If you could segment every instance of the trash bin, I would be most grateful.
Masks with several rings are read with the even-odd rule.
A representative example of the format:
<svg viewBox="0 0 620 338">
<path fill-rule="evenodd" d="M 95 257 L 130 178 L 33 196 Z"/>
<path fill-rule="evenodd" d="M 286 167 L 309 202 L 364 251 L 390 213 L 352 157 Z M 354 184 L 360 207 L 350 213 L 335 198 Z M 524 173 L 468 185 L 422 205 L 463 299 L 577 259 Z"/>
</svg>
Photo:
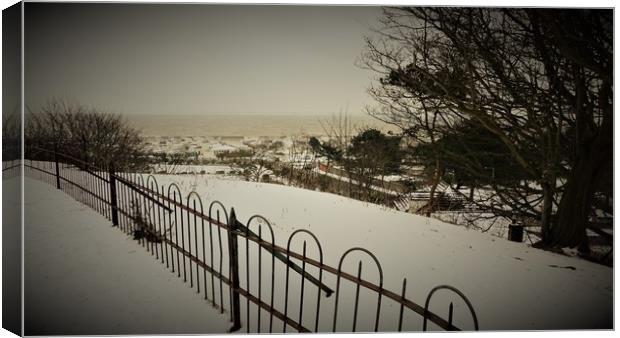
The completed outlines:
<svg viewBox="0 0 620 338">
<path fill-rule="evenodd" d="M 522 224 L 520 223 L 513 223 L 509 225 L 508 239 L 511 241 L 518 242 L 523 242 L 524 228 Z"/>
</svg>

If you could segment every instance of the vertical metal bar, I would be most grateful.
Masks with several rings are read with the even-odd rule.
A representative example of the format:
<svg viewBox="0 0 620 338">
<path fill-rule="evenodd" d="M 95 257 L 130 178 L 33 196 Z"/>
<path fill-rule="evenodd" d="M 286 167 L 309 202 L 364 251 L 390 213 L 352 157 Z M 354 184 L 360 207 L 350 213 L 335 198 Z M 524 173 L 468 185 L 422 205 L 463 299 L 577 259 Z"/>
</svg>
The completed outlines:
<svg viewBox="0 0 620 338">
<path fill-rule="evenodd" d="M 81 202 L 81 195 L 77 188 L 76 187 L 72 185 L 73 193 L 74 197 L 77 201 Z M 70 176 L 71 182 L 72 182 L 76 184 L 78 183 L 77 177 L 78 179 L 78 173 L 74 170 L 73 169 Z"/>
<path fill-rule="evenodd" d="M 201 223 L 202 243 L 203 262 L 206 266 L 207 262 L 206 258 L 205 241 L 205 229 L 204 218 L 201 218 Z M 204 286 L 203 291 L 204 289 L 205 301 L 208 297 L 207 296 L 207 277 L 206 268 L 207 267 L 203 268 L 203 280 Z"/>
<path fill-rule="evenodd" d="M 209 247 L 210 251 L 210 258 L 212 271 L 210 272 L 211 276 L 211 283 L 212 289 L 211 287 L 212 295 L 212 303 L 215 307 L 215 288 L 214 275 L 213 270 L 215 270 L 214 260 L 213 239 L 212 232 L 212 228 L 211 215 L 209 215 L 209 237 L 210 243 Z M 219 221 L 219 211 L 217 214 L 217 218 Z M 205 292 L 205 297 L 207 297 L 206 293 Z"/>
<path fill-rule="evenodd" d="M 163 241 L 163 249 L 165 253 L 165 255 L 166 267 L 169 268 L 169 258 L 168 253 L 167 236 L 166 221 L 166 217 L 163 217 L 163 227 L 162 231 Z M 161 187 L 162 202 L 163 202 L 164 190 L 164 186 Z M 170 210 L 170 203 L 168 200 L 168 207 Z M 171 213 L 169 210 L 168 214 L 169 218 Z"/>
<path fill-rule="evenodd" d="M 150 194 L 153 199 L 151 203 L 152 207 L 152 211 L 157 213 L 157 218 L 153 215 L 152 219 L 153 219 L 152 229 L 150 230 L 154 236 L 159 236 L 159 225 L 156 221 L 156 219 L 159 219 L 160 209 L 159 205 L 155 204 L 155 199 L 156 197 L 153 189 L 154 189 L 152 181 L 151 180 Z M 153 237 L 152 244 L 154 248 L 156 259 L 156 260 L 160 260 L 159 259 L 158 240 L 157 237 Z M 156 186 L 155 189 L 157 189 Z"/>
<path fill-rule="evenodd" d="M 76 172 L 76 181 L 79 186 L 83 186 L 83 172 L 79 171 L 80 172 Z M 80 198 L 80 202 L 84 204 L 85 204 L 85 194 L 83 190 L 81 189 L 76 190 L 78 191 Z"/>
<path fill-rule="evenodd" d="M 86 182 L 87 188 L 87 195 L 89 200 L 90 206 L 91 209 L 96 212 L 97 211 L 96 204 L 96 200 L 94 196 L 96 194 L 96 190 L 94 188 L 94 181 L 93 176 L 89 173 L 85 171 L 84 174 Z"/>
<path fill-rule="evenodd" d="M 93 195 L 93 201 L 95 206 L 95 210 L 99 213 L 101 213 L 101 200 L 97 197 L 101 197 L 101 193 L 99 189 L 99 181 L 100 181 L 96 176 L 92 175 L 91 176 L 92 184 L 95 195 Z"/>
<path fill-rule="evenodd" d="M 160 241 L 159 245 L 161 262 L 163 265 L 164 261 L 164 253 L 165 239 L 163 235 L 162 226 L 162 221 L 161 214 L 166 212 L 165 211 L 161 206 L 161 204 L 158 204 L 157 213 L 157 230 L 156 230 L 159 236 Z M 155 186 L 155 192 L 158 196 L 157 200 L 159 201 L 161 200 L 161 196 L 159 196 L 159 186 Z"/>
<path fill-rule="evenodd" d="M 133 203 L 136 203 L 136 211 L 137 213 L 141 212 L 142 204 L 140 201 L 141 200 L 141 196 L 134 190 L 131 190 L 132 196 L 132 201 L 136 201 Z M 140 224 L 135 224 L 135 229 L 137 229 L 143 225 Z M 143 245 L 143 238 L 139 239 L 139 244 Z M 134 216 L 135 217 L 139 215 Z"/>
<path fill-rule="evenodd" d="M 85 197 L 86 205 L 93 209 L 92 196 L 93 195 L 88 192 L 92 192 L 92 189 L 90 185 L 90 176 L 86 171 L 82 171 L 82 177 L 83 187 L 86 188 L 85 193 Z"/>
<path fill-rule="evenodd" d="M 91 210 L 92 209 L 97 212 L 97 200 L 95 196 L 97 195 L 97 192 L 95 184 L 95 177 L 89 173 L 85 171 L 85 176 L 86 176 L 91 194 L 89 194 L 91 206 Z"/>
<path fill-rule="evenodd" d="M 79 203 L 80 199 L 80 195 L 74 190 L 76 189 L 74 185 L 73 184 L 69 184 L 69 191 L 71 192 L 71 196 L 77 200 Z M 71 170 L 67 176 L 68 176 L 69 182 L 76 183 L 75 176 L 75 170 Z"/>
<path fill-rule="evenodd" d="M 104 196 L 102 185 L 103 182 L 98 178 L 94 177 L 97 192 L 97 196 L 96 200 L 98 208 L 98 212 L 103 215 L 105 216 L 104 209 L 104 207 L 102 203 L 102 199 Z"/>
<path fill-rule="evenodd" d="M 183 210 L 181 209 L 180 225 L 181 231 L 181 247 L 183 254 L 183 276 L 184 282 L 187 282 L 186 269 L 186 259 L 185 246 L 184 233 L 183 214 Z M 182 205 L 182 199 L 180 196 L 180 202 Z"/>
<path fill-rule="evenodd" d="M 198 261 L 199 260 L 198 253 L 198 243 L 197 222 L 197 217 L 195 212 L 194 214 L 194 231 L 195 247 L 194 249 L 195 253 L 195 257 Z M 199 271 L 199 266 L 197 262 L 196 265 L 196 279 L 197 293 L 200 293 Z M 193 209 L 196 213 L 196 201 L 194 198 L 193 205 Z M 191 265 L 191 260 L 190 263 Z"/>
<path fill-rule="evenodd" d="M 302 264 L 301 283 L 300 292 L 300 301 L 299 318 L 298 322 L 300 326 L 301 327 L 302 325 L 303 309 L 304 293 L 305 279 L 306 253 L 306 247 L 307 249 L 306 241 L 304 241 L 303 244 L 303 248 L 302 253 L 303 257 Z M 301 332 L 301 328 L 298 331 Z"/>
<path fill-rule="evenodd" d="M 141 201 L 140 205 L 142 209 L 142 229 L 143 235 L 141 240 L 142 246 L 146 248 L 148 253 L 149 252 L 150 252 L 149 248 L 149 244 L 147 238 L 148 238 L 147 234 L 148 230 L 147 229 L 148 225 L 147 221 L 148 217 L 148 204 L 147 200 L 143 194 L 139 194 L 136 192 L 138 195 L 142 202 Z M 144 176 L 140 175 L 140 182 L 143 183 L 143 177 Z M 140 187 L 145 187 L 141 184 L 136 184 Z"/>
<path fill-rule="evenodd" d="M 102 187 L 104 194 L 104 201 L 109 201 L 109 190 L 105 189 L 105 181 L 102 182 Z M 111 215 L 109 211 L 109 205 L 108 207 L 107 203 L 104 203 L 105 213 L 106 218 L 111 219 Z M 102 174 L 105 179 L 106 177 L 109 183 L 109 174 L 104 171 Z"/>
<path fill-rule="evenodd" d="M 359 299 L 360 284 L 359 281 L 361 280 L 362 264 L 361 260 L 358 264 L 358 271 L 356 284 L 355 303 L 354 308 L 353 321 L 352 332 L 356 332 L 356 326 L 358 309 Z"/>
<path fill-rule="evenodd" d="M 85 171 L 83 171 L 82 174 L 84 186 L 86 189 L 85 194 L 86 200 L 86 204 L 94 210 L 92 193 L 91 180 L 91 176 Z M 91 194 L 87 193 L 91 191 Z M 88 169 L 86 165 L 85 167 L 87 169 Z"/>
<path fill-rule="evenodd" d="M 322 266 L 320 267 L 319 268 L 319 284 L 317 284 L 317 306 L 316 310 L 315 327 L 314 332 L 318 332 L 318 327 L 320 315 L 321 294 L 321 287 L 323 270 Z M 321 257 L 321 264 L 323 263 L 322 258 L 322 254 Z"/>
<path fill-rule="evenodd" d="M 245 258 L 246 265 L 245 263 L 246 269 L 246 284 L 248 293 L 250 293 L 250 274 L 249 267 L 250 263 L 249 258 L 249 228 L 246 227 L 245 232 L 246 260 Z M 249 298 L 246 297 L 246 330 L 248 334 L 250 331 L 250 303 Z M 260 251 L 260 246 L 259 249 Z"/>
<path fill-rule="evenodd" d="M 178 231 L 177 216 L 176 195 L 176 191 L 173 191 L 174 212 L 174 216 L 175 236 L 176 254 L 177 262 L 177 275 L 180 279 L 180 260 L 178 246 Z M 173 273 L 174 271 L 174 262 L 173 264 Z"/>
<path fill-rule="evenodd" d="M 258 235 L 259 239 L 258 250 L 258 299 L 262 301 L 262 286 L 261 288 L 262 280 L 262 225 L 259 225 Z M 257 333 L 260 333 L 261 327 L 261 307 L 257 305 Z M 249 265 L 249 260 L 248 263 Z"/>
<path fill-rule="evenodd" d="M 287 264 L 285 278 L 285 290 L 284 313 L 284 317 L 287 318 L 288 312 L 288 303 L 289 283 L 289 277 L 290 271 L 289 264 Z M 285 319 L 283 322 L 283 333 L 286 333 L 287 324 Z M 287 261 L 291 260 L 290 259 L 290 254 L 288 246 L 287 248 Z M 303 280 L 303 275 L 302 278 Z"/>
<path fill-rule="evenodd" d="M 188 209 L 187 211 L 187 228 L 188 248 L 188 253 L 190 280 L 190 288 L 193 288 L 193 276 L 192 261 L 191 259 L 193 255 L 192 253 L 191 228 L 191 224 L 190 213 Z M 188 199 L 187 207 L 189 208 L 189 201 Z M 195 211 L 195 206 L 194 209 Z"/>
<path fill-rule="evenodd" d="M 93 208 L 96 212 L 100 213 L 100 200 L 96 197 L 100 197 L 100 193 L 98 185 L 99 181 L 97 177 L 91 174 L 89 174 L 89 178 L 91 182 L 91 186 L 93 191 L 92 199 L 93 203 Z"/>
<path fill-rule="evenodd" d="M 228 225 L 228 241 L 230 266 L 229 277 L 231 282 L 232 294 L 231 312 L 233 316 L 233 325 L 230 329 L 230 333 L 236 331 L 241 327 L 240 320 L 240 308 L 239 285 L 238 258 L 238 247 L 236 231 L 237 231 L 236 218 L 234 208 L 231 208 L 231 212 Z"/>
<path fill-rule="evenodd" d="M 106 206 L 104 202 L 105 201 L 107 201 L 106 196 L 104 192 L 106 190 L 105 187 L 105 182 L 101 179 L 95 176 L 95 180 L 97 188 L 97 196 L 98 198 L 96 200 L 98 204 L 99 208 L 99 212 L 102 216 L 106 217 Z M 104 173 L 102 172 L 97 173 L 102 177 L 103 177 Z"/>
<path fill-rule="evenodd" d="M 406 277 L 403 281 L 402 291 L 401 295 L 400 306 L 399 320 L 398 325 L 398 330 L 399 332 L 402 331 L 402 326 L 403 314 L 405 297 L 406 289 L 406 284 L 407 282 Z"/>
<path fill-rule="evenodd" d="M 122 183 L 122 185 L 124 193 L 124 201 L 123 206 L 125 213 L 125 221 L 126 219 L 125 231 L 128 235 L 132 233 L 133 225 L 133 220 L 130 218 L 132 210 L 131 209 L 131 202 L 129 189 L 126 183 Z M 125 174 L 124 173 L 124 178 L 127 179 L 129 175 Z"/>
<path fill-rule="evenodd" d="M 452 326 L 453 320 L 453 303 L 451 302 L 449 306 L 449 314 L 448 323 L 449 327 L 448 330 L 451 331 L 453 330 L 453 324 Z"/>
<path fill-rule="evenodd" d="M 189 245 L 188 251 L 189 261 L 190 281 L 190 288 L 193 288 L 192 264 L 191 257 L 192 257 L 191 246 L 191 239 L 190 232 L 191 224 L 190 213 L 188 209 L 187 211 L 186 209 L 187 221 L 187 230 L 188 230 L 187 234 Z M 188 200 L 187 206 L 189 210 L 189 199 Z M 185 267 L 185 255 L 184 257 L 184 269 Z M 186 275 L 184 271 L 184 279 Z M 182 241 L 184 242 L 183 238 Z"/>
<path fill-rule="evenodd" d="M 219 260 L 219 268 L 218 272 L 222 275 L 223 275 L 222 266 L 223 268 L 223 253 L 221 235 L 221 229 L 218 225 L 218 231 L 219 253 L 220 251 Z M 223 291 L 223 282 L 221 278 L 217 278 L 219 279 L 220 293 L 220 313 L 224 313 Z M 218 209 L 216 213 L 217 217 L 217 222 L 220 223 L 220 214 Z M 231 313 L 231 322 L 232 320 L 232 311 Z"/>
<path fill-rule="evenodd" d="M 152 215 L 152 212 L 155 211 L 155 205 L 152 200 L 144 201 L 146 206 L 151 205 L 147 210 L 145 220 L 146 223 L 144 227 L 148 229 L 147 234 L 147 241 L 147 245 L 150 245 L 150 251 L 152 256 L 155 254 L 157 261 L 158 259 L 158 254 L 155 245 L 155 239 L 151 237 L 155 232 L 154 230 L 155 224 L 150 222 L 155 219 Z M 152 193 L 148 185 L 148 180 L 146 184 L 147 191 L 147 195 L 152 197 Z"/>
<path fill-rule="evenodd" d="M 382 293 L 380 292 L 378 292 L 377 310 L 376 314 L 374 330 L 376 332 L 378 332 L 378 328 L 380 316 L 381 307 Z M 383 285 L 382 278 L 381 276 L 381 278 L 381 281 L 379 286 L 381 290 Z"/>
<path fill-rule="evenodd" d="M 119 184 L 120 191 L 117 192 L 119 198 L 119 203 L 121 206 L 124 205 L 124 187 L 121 181 Z M 126 216 L 122 213 L 120 219 L 119 217 L 119 221 L 120 229 L 124 232 L 126 232 Z M 113 218 L 112 217 L 112 211 L 111 209 L 112 207 L 110 203 L 108 203 L 108 211 L 109 219 Z M 108 195 L 107 202 L 111 201 L 111 196 L 109 193 L 109 188 L 108 191 Z M 108 184 L 110 184 L 110 175 L 108 175 Z M 109 167 L 108 170 L 106 171 L 109 171 Z"/>
<path fill-rule="evenodd" d="M 337 282 L 335 300 L 334 310 L 333 319 L 333 332 L 336 332 L 336 328 L 338 311 L 339 292 L 340 286 L 341 270 L 340 272 L 340 268 L 337 273 Z"/>
<path fill-rule="evenodd" d="M 83 186 L 83 173 L 82 171 L 78 171 L 77 173 L 76 171 L 76 182 L 77 182 L 79 186 Z M 77 189 L 78 193 L 80 197 L 80 202 L 84 204 L 85 204 L 86 200 L 85 199 L 85 195 L 84 190 L 80 189 Z"/>
<path fill-rule="evenodd" d="M 113 164 L 111 162 L 110 166 L 109 171 L 110 182 L 109 180 L 110 188 L 110 200 L 112 212 L 112 222 L 114 226 L 118 226 L 118 207 L 116 185 L 116 181 Z"/>
<path fill-rule="evenodd" d="M 104 215 L 102 201 L 103 196 L 103 192 L 101 188 L 101 184 L 102 182 L 97 176 L 93 176 L 93 180 L 96 192 L 96 195 L 94 199 L 97 206 L 97 212 L 102 215 Z"/>
<path fill-rule="evenodd" d="M 275 279 L 275 255 L 271 253 L 271 283 L 270 304 L 270 316 L 269 329 L 269 333 L 273 333 L 273 321 L 274 313 L 273 315 L 274 303 Z M 275 243 L 274 238 L 271 239 L 272 243 L 273 246 Z"/>
</svg>

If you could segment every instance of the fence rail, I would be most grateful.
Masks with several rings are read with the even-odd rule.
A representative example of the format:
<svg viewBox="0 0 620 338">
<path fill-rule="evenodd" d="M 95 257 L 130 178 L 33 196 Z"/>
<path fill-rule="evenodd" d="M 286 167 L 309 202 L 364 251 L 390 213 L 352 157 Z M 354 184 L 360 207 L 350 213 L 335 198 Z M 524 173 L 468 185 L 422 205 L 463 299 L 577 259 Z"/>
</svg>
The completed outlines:
<svg viewBox="0 0 620 338">
<path fill-rule="evenodd" d="M 439 286 L 429 291 L 423 307 L 406 296 L 407 279 L 403 280 L 400 293 L 385 289 L 382 266 L 376 256 L 366 249 L 357 247 L 347 250 L 340 258 L 337 268 L 324 263 L 321 243 L 313 233 L 305 229 L 295 231 L 289 236 L 286 247 L 276 245 L 273 228 L 264 216 L 254 215 L 244 224 L 238 220 L 234 208 L 228 209 L 218 201 L 211 202 L 205 210 L 201 197 L 192 191 L 184 199 L 180 187 L 173 182 L 167 186 L 158 184 L 156 176 L 116 171 L 111 165 L 104 168 L 96 167 L 74 158 L 45 149 L 31 147 L 24 162 L 25 174 L 55 186 L 109 219 L 123 232 L 132 236 L 157 260 L 186 282 L 222 313 L 228 310 L 233 332 L 245 326 L 246 332 L 273 332 L 279 328 L 285 333 L 290 328 L 299 332 L 358 331 L 362 315 L 365 319 L 362 324 L 372 324 L 368 331 L 403 331 L 403 325 L 414 326 L 405 316 L 417 315 L 421 318 L 422 330 L 435 329 L 462 330 L 453 323 L 455 305 L 451 300 L 447 310 L 447 319 L 429 310 L 430 304 L 437 291 L 450 292 L 471 316 L 469 330 L 478 330 L 478 320 L 472 304 L 462 292 L 448 285 Z M 353 254 L 367 256 L 378 273 L 378 282 L 372 282 L 363 277 L 363 261 L 358 262 L 356 273 L 345 271 L 343 264 Z M 292 242 L 303 243 L 301 253 L 292 250 Z M 283 268 L 285 273 L 276 275 L 276 267 Z M 310 246 L 319 254 L 310 257 Z M 347 307 L 352 308 L 349 314 L 342 310 Z M 324 311 L 329 304 L 334 311 Z M 274 323 L 274 319 L 280 321 L 280 327 Z"/>
</svg>

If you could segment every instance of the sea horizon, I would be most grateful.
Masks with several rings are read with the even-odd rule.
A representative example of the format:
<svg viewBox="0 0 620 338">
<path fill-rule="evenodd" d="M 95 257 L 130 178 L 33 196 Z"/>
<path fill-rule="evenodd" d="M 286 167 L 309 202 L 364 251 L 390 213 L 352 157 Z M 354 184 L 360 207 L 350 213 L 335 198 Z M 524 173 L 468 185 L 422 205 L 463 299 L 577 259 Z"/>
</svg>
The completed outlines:
<svg viewBox="0 0 620 338">
<path fill-rule="evenodd" d="M 201 115 L 191 114 L 163 114 L 151 115 L 136 113 L 123 113 L 122 115 L 132 127 L 140 130 L 144 136 L 152 137 L 179 136 L 214 137 L 220 136 L 267 137 L 299 136 L 304 135 L 312 136 L 327 135 L 325 127 L 333 121 L 338 121 L 340 113 L 330 114 L 325 113 L 309 114 L 253 113 L 214 113 Z M 352 114 L 346 113 L 346 117 L 350 122 L 353 132 L 367 128 L 376 128 L 385 132 L 397 129 L 367 114 Z M 345 118 L 344 112 L 341 118 Z"/>
</svg>

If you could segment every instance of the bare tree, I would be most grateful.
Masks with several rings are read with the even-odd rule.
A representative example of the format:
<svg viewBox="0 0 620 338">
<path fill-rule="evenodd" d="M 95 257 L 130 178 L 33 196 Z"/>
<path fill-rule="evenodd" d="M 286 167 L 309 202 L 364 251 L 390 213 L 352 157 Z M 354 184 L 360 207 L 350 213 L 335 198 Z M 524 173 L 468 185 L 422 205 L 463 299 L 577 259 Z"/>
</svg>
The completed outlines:
<svg viewBox="0 0 620 338">
<path fill-rule="evenodd" d="M 107 166 L 112 162 L 117 169 L 138 168 L 144 168 L 146 161 L 143 150 L 143 142 L 138 130 L 131 128 L 119 114 L 106 113 L 95 108 L 52 98 L 39 111 L 31 112 L 26 116 L 25 136 L 27 145 L 56 151 L 78 159 L 86 163 L 98 166 Z"/>
<path fill-rule="evenodd" d="M 455 8 L 389 8 L 384 11 L 382 27 L 377 30 L 379 38 L 367 40 L 367 47 L 362 57 L 362 64 L 380 75 L 379 84 L 370 88 L 370 92 L 381 105 L 380 109 L 368 111 L 373 115 L 402 128 L 405 134 L 432 145 L 456 126 L 467 120 L 474 120 L 495 135 L 506 147 L 517 165 L 515 169 L 527 174 L 529 183 L 511 186 L 493 186 L 497 199 L 510 206 L 510 212 L 540 219 L 544 244 L 550 246 L 588 246 L 585 230 L 592 205 L 592 196 L 601 170 L 611 159 L 611 99 L 613 91 L 611 74 L 613 37 L 611 11 L 595 10 L 554 10 Z M 500 213 L 507 210 L 499 208 L 493 211 Z"/>
<path fill-rule="evenodd" d="M 20 151 L 21 133 L 21 122 L 19 113 L 16 111 L 2 114 L 2 147 L 3 161 L 15 160 L 19 159 L 21 155 Z"/>
</svg>

